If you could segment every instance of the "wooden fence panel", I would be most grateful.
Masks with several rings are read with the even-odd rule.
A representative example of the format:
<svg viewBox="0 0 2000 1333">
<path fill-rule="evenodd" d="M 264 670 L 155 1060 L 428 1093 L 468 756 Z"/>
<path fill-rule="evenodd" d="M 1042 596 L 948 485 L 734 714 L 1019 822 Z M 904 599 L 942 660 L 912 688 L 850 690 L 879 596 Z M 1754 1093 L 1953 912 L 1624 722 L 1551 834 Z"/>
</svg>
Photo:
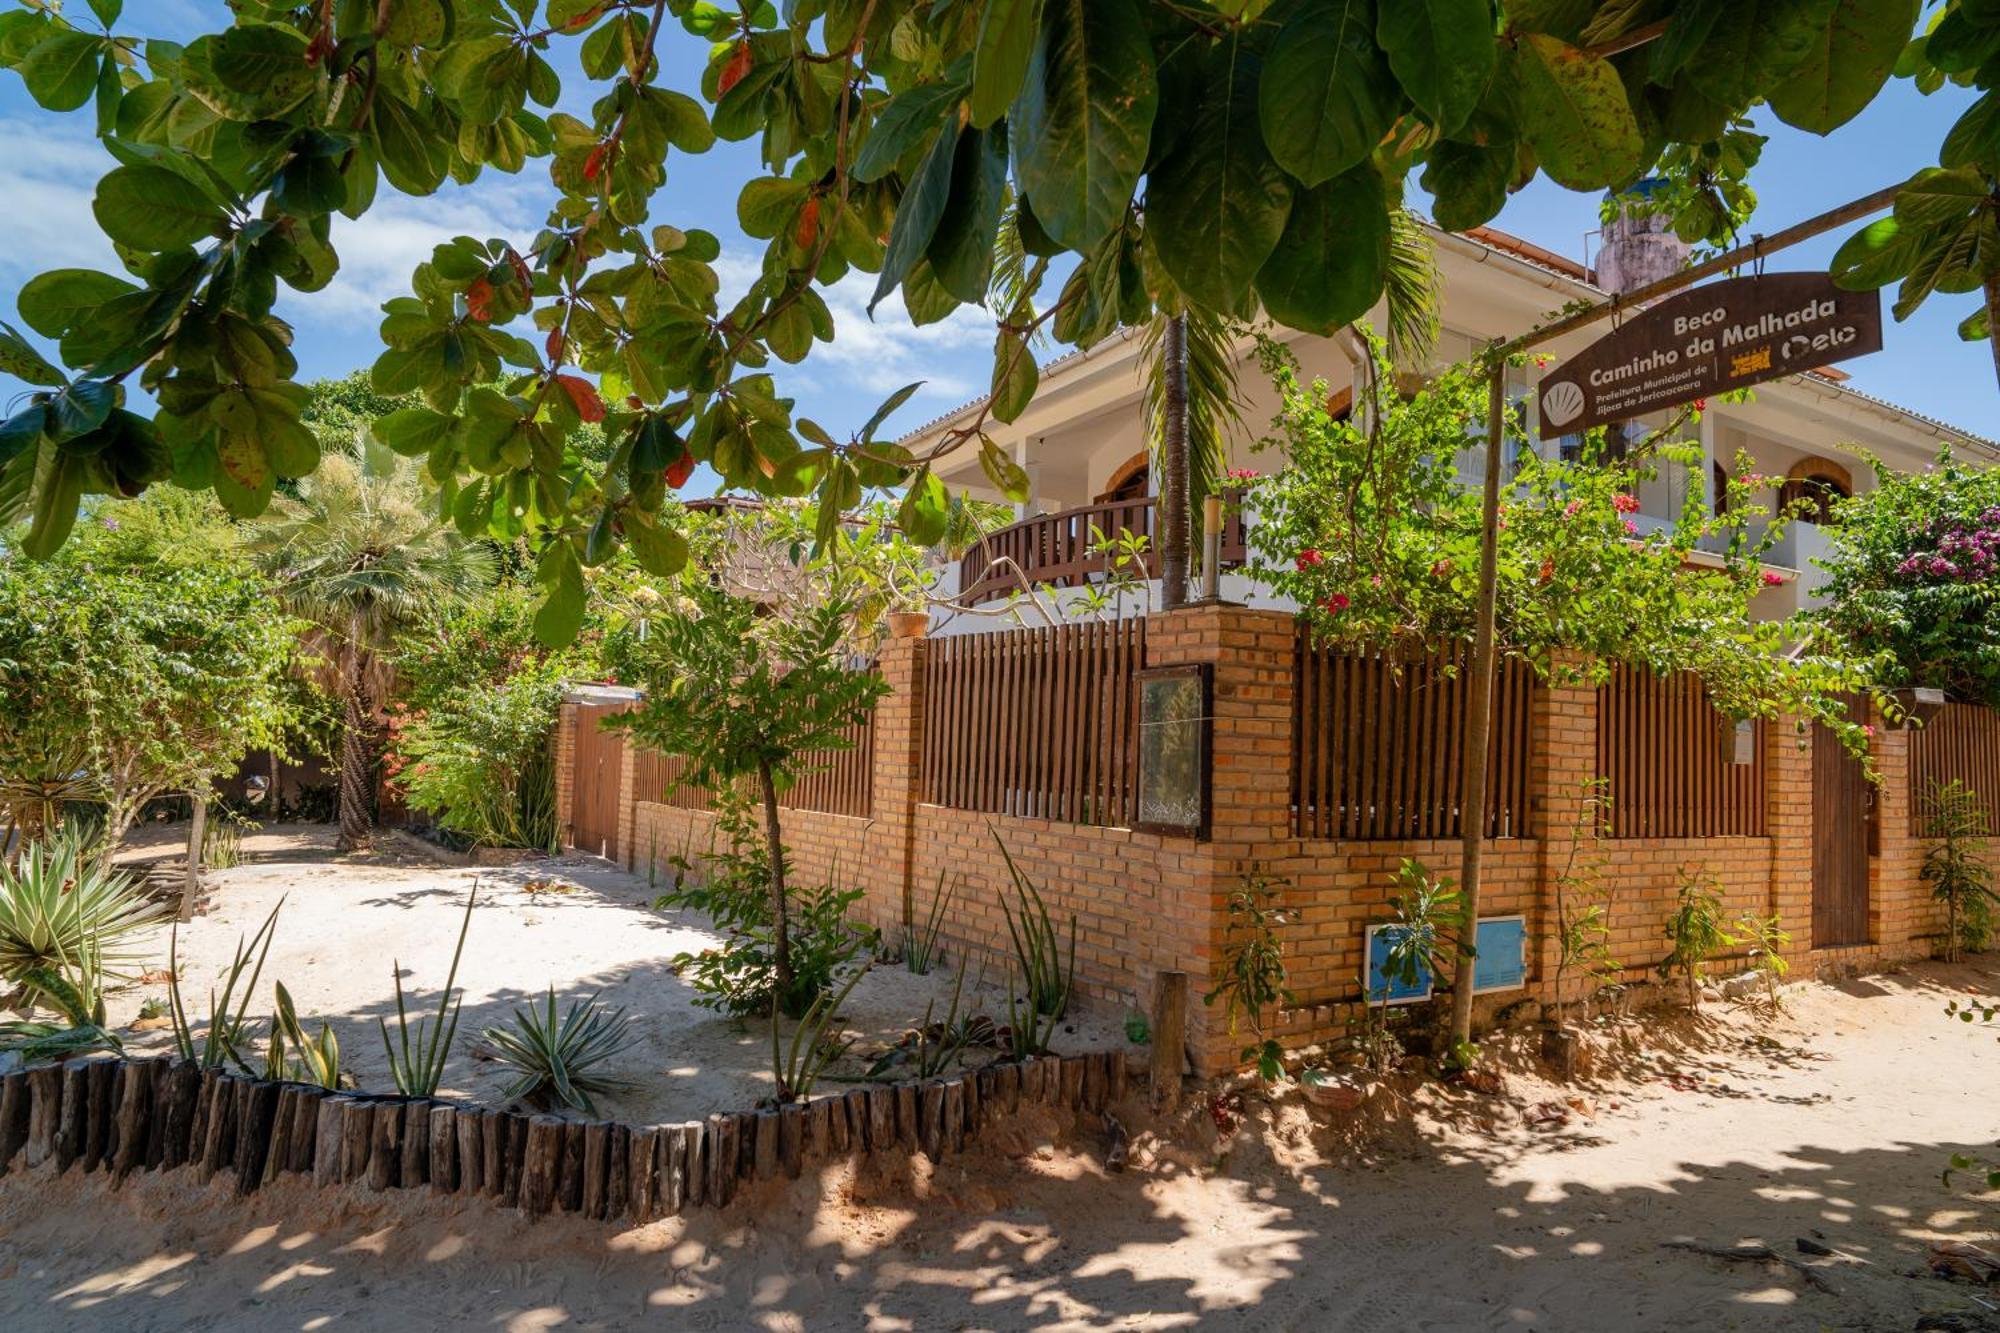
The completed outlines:
<svg viewBox="0 0 2000 1333">
<path fill-rule="evenodd" d="M 1928 813 L 1931 786 L 1957 780 L 1972 789 L 1987 812 L 1986 831 L 1990 836 L 1997 827 L 1992 813 L 2000 803 L 2000 713 L 1980 704 L 1952 703 L 1911 733 L 1911 805 L 1921 818 Z"/>
<path fill-rule="evenodd" d="M 1688 671 L 1662 678 L 1643 668 L 1614 663 L 1609 680 L 1598 691 L 1597 774 L 1607 782 L 1609 836 L 1616 838 L 1691 838 L 1765 835 L 1766 725 L 1757 721 L 1750 764 L 1731 763 L 1734 739 L 1698 676 Z"/>
<path fill-rule="evenodd" d="M 808 754 L 800 761 L 805 774 L 779 798 L 780 808 L 864 818 L 872 817 L 872 793 L 874 769 L 874 711 L 873 707 L 844 730 L 848 748 Z M 635 800 L 694 810 L 711 809 L 711 792 L 686 781 L 687 758 L 640 747 L 635 757 Z"/>
<path fill-rule="evenodd" d="M 1354 840 L 1450 839 L 1460 835 L 1461 736 L 1466 707 L 1468 650 L 1452 644 L 1408 660 L 1313 645 L 1303 624 L 1296 640 L 1292 777 L 1295 831 L 1302 837 Z M 1534 681 L 1529 664 L 1508 658 L 1496 674 L 1484 835 L 1493 838 L 1530 836 L 1528 769 Z"/>
<path fill-rule="evenodd" d="M 1136 814 L 1136 733 L 1134 677 L 1144 660 L 1144 618 L 940 638 L 927 645 L 921 792 L 923 801 L 953 808 L 1108 826 L 1130 825 Z"/>
</svg>

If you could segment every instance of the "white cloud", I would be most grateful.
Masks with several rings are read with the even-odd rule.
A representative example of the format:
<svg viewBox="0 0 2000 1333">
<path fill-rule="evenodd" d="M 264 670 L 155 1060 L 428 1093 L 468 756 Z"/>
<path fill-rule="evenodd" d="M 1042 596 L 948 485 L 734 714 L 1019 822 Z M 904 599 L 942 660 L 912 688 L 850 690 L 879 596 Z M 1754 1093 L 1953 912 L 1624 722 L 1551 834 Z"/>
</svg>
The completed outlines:
<svg viewBox="0 0 2000 1333">
<path fill-rule="evenodd" d="M 281 299 L 281 314 L 297 323 L 328 321 L 371 325 L 379 318 L 382 302 L 409 293 L 412 272 L 437 245 L 463 233 L 480 239 L 501 238 L 525 249 L 544 211 L 529 199 L 530 181 L 485 178 L 469 187 L 449 187 L 440 194 L 422 198 L 399 195 L 383 183 L 373 207 L 359 220 L 336 217 L 331 238 L 342 263 L 334 282 L 318 293 Z"/>
</svg>

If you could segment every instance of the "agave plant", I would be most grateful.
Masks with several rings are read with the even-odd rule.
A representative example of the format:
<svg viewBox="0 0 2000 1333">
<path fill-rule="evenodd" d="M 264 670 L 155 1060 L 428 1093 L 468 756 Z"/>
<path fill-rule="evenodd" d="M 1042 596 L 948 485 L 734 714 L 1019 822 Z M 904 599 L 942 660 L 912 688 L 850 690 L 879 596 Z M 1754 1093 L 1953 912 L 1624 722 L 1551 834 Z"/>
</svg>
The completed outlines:
<svg viewBox="0 0 2000 1333">
<path fill-rule="evenodd" d="M 1067 961 L 1062 952 L 1061 939 L 1039 890 L 1021 870 L 996 832 L 995 837 L 1014 883 L 1016 902 L 1010 905 L 1003 895 L 1000 904 L 1014 950 L 1022 990 L 1035 1011 L 1052 1019 L 1060 1019 L 1068 1007 L 1074 980 L 1077 924 L 1074 914 L 1070 916 Z"/>
<path fill-rule="evenodd" d="M 226 1061 L 249 1073 L 250 1069 L 241 1052 L 247 1047 L 247 1011 L 273 937 L 275 921 L 283 903 L 282 898 L 248 942 L 240 939 L 219 996 L 211 989 L 208 1023 L 197 1043 L 180 990 L 176 927 L 171 935 L 168 973 L 169 1003 L 177 1055 L 206 1069 L 220 1067 Z M 238 999 L 237 987 L 247 969 L 250 976 Z"/>
<path fill-rule="evenodd" d="M 392 967 L 396 991 L 399 1041 L 392 1041 L 385 1020 L 377 1019 L 396 1087 L 404 1096 L 434 1096 L 456 1031 L 464 997 L 453 1000 L 453 989 L 476 898 L 478 883 L 476 878 L 469 893 L 458 941 L 434 1020 L 418 1019 L 413 1028 L 407 1013 L 398 963 Z"/>
<path fill-rule="evenodd" d="M 796 1026 L 787 1045 L 780 1042 L 778 1005 L 771 1006 L 771 1041 L 776 1103 L 783 1104 L 806 1099 L 826 1069 L 846 1051 L 853 1041 L 836 1038 L 834 1027 L 838 1011 L 872 964 L 864 963 L 854 971 L 839 992 L 820 991 Z"/>
<path fill-rule="evenodd" d="M 0 1049 L 17 1053 L 26 1063 L 63 1059 L 94 1051 L 123 1051 L 122 1042 L 106 1025 L 101 973 L 89 948 L 66 970 L 30 968 L 23 978 L 23 984 L 47 1006 L 56 1010 L 63 1021 L 53 1022 L 32 1019 L 0 1023 Z"/>
<path fill-rule="evenodd" d="M 483 1039 L 494 1048 L 499 1062 L 516 1071 L 516 1078 L 504 1089 L 503 1096 L 543 1107 L 554 1101 L 593 1116 L 597 1113 L 591 1095 L 621 1090 L 630 1084 L 592 1071 L 628 1048 L 635 1038 L 623 1021 L 624 1007 L 608 1011 L 597 1005 L 597 992 L 587 999 L 573 1002 L 559 1018 L 553 986 L 549 987 L 545 1003 L 516 1009 L 513 1022 L 486 1029 Z"/>
<path fill-rule="evenodd" d="M 329 1024 L 323 1023 L 317 1038 L 308 1038 L 299 1022 L 293 1000 L 282 982 L 274 983 L 276 1010 L 272 1019 L 265 1077 L 271 1081 L 307 1081 L 330 1091 L 341 1086 L 341 1067 L 338 1041 Z"/>
<path fill-rule="evenodd" d="M 27 845 L 15 865 L 0 864 L 0 980 L 26 989 L 31 1001 L 60 1007 L 60 1002 L 33 978 L 65 976 L 74 984 L 85 959 L 96 973 L 114 975 L 140 956 L 136 940 L 157 928 L 167 913 L 164 905 L 144 897 L 130 876 L 110 870 L 93 855 L 82 834 L 70 827 Z"/>
</svg>

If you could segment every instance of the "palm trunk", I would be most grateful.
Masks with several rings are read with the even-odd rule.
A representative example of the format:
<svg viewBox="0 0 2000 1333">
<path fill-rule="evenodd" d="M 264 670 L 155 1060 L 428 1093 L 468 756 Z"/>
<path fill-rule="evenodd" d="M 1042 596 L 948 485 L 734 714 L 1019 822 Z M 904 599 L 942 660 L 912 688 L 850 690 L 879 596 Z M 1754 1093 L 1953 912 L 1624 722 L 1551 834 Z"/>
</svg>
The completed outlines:
<svg viewBox="0 0 2000 1333">
<path fill-rule="evenodd" d="M 370 784 L 373 767 L 367 733 L 367 714 L 363 688 L 357 679 L 350 688 L 346 702 L 342 731 L 339 797 L 339 833 L 335 849 L 346 852 L 368 849 L 372 839 Z"/>
<path fill-rule="evenodd" d="M 1158 504 L 1158 518 L 1162 606 L 1169 611 L 1184 605 L 1187 599 L 1191 528 L 1189 474 L 1188 400 L 1185 315 L 1170 316 L 1162 337 L 1163 378 L 1163 413 Z"/>
<path fill-rule="evenodd" d="M 790 995 L 793 983 L 788 926 L 788 907 L 784 871 L 784 854 L 774 774 L 768 761 L 759 761 L 758 777 L 763 807 L 769 862 L 774 951 L 774 1005 L 782 1007 Z"/>
</svg>

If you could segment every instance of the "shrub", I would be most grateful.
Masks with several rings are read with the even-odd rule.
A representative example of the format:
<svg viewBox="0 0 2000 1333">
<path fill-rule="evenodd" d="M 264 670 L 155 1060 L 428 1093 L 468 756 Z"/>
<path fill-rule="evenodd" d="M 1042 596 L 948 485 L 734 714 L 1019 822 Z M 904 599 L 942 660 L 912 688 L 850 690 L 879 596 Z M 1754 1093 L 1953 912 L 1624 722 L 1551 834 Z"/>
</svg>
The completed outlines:
<svg viewBox="0 0 2000 1333">
<path fill-rule="evenodd" d="M 543 1004 L 516 1009 L 513 1021 L 487 1029 L 483 1037 L 494 1048 L 499 1062 L 517 1073 L 502 1095 L 545 1109 L 552 1101 L 593 1116 L 597 1113 L 591 1095 L 616 1092 L 629 1084 L 598 1072 L 596 1068 L 628 1049 L 636 1036 L 623 1022 L 624 1008 L 607 1011 L 596 1003 L 596 995 L 571 1003 L 559 1018 L 552 985 Z"/>
<path fill-rule="evenodd" d="M 1272 1082 L 1283 1076 L 1282 1048 L 1275 1039 L 1264 1036 L 1264 1009 L 1290 1003 L 1293 997 L 1287 985 L 1288 975 L 1278 930 L 1290 920 L 1278 899 L 1285 882 L 1252 873 L 1230 897 L 1220 979 L 1203 997 L 1205 1004 L 1224 1003 L 1228 1032 L 1235 1037 L 1241 1020 L 1247 1022 L 1256 1040 L 1241 1051 L 1241 1061 L 1256 1064 L 1260 1077 Z"/>
<path fill-rule="evenodd" d="M 1768 918 L 1746 913 L 1737 923 L 1740 939 L 1748 945 L 1748 956 L 1752 966 L 1764 982 L 1766 1002 L 1774 1011 L 1783 1005 L 1777 987 L 1789 973 L 1789 964 L 1782 951 L 1790 946 L 1792 937 L 1783 927 L 1781 917 L 1775 914 Z"/>
<path fill-rule="evenodd" d="M 1664 929 L 1672 947 L 1657 969 L 1663 980 L 1678 975 L 1684 980 L 1690 1006 L 1700 1005 L 1700 987 L 1708 960 L 1725 948 L 1733 947 L 1738 941 L 1724 928 L 1719 878 L 1705 868 L 1683 867 L 1679 873 L 1676 909 Z"/>
<path fill-rule="evenodd" d="M 1957 961 L 1965 950 L 1982 951 L 1989 942 L 1994 894 L 1991 871 L 1985 861 L 1985 811 L 1976 793 L 1959 779 L 1943 783 L 1932 781 L 1923 806 L 1923 833 L 1929 841 L 1920 870 L 1921 881 L 1929 886 L 1934 900 L 1945 908 L 1946 920 L 1942 954 L 1947 961 Z"/>
</svg>

